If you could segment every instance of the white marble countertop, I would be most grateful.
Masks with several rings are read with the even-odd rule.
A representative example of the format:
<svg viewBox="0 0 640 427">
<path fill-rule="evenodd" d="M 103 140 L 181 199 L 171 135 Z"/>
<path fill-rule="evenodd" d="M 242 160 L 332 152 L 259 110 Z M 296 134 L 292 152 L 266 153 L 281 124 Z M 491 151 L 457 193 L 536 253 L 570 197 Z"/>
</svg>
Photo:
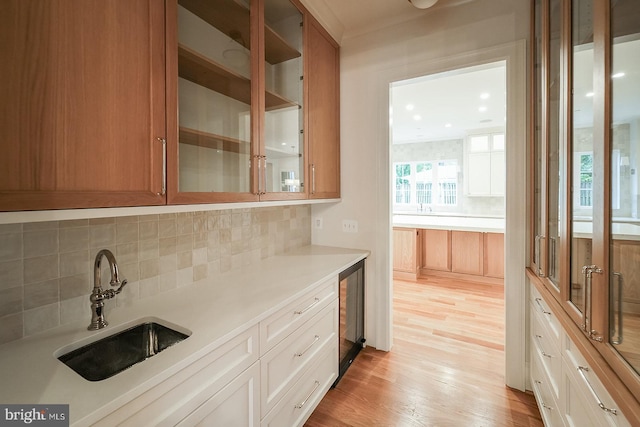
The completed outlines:
<svg viewBox="0 0 640 427">
<path fill-rule="evenodd" d="M 440 229 L 462 231 L 491 232 L 504 233 L 505 223 L 504 218 L 486 217 L 478 217 L 450 216 L 434 214 L 414 215 L 397 214 L 393 216 L 393 227 L 434 229 Z"/>
<path fill-rule="evenodd" d="M 259 264 L 141 300 L 130 307 L 115 307 L 105 313 L 110 326 L 100 331 L 86 331 L 91 316 L 88 309 L 86 322 L 68 324 L 16 341 L 0 346 L 0 401 L 4 404 L 69 404 L 71 424 L 75 426 L 89 425 L 132 399 L 148 390 L 209 352 L 233 336 L 258 322 L 290 302 L 310 288 L 335 275 L 368 255 L 367 251 L 313 246 L 308 246 L 289 253 L 266 259 Z M 56 358 L 66 348 L 91 342 L 139 323 L 148 317 L 191 331 L 190 337 L 153 357 L 103 381 L 93 382 L 84 379 Z"/>
</svg>

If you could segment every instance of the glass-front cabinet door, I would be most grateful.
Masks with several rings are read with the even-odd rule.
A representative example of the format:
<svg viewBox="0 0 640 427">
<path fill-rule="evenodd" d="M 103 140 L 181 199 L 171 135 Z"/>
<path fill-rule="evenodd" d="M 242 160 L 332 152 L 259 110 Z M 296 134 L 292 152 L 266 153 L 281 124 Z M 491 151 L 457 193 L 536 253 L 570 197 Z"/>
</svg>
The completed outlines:
<svg viewBox="0 0 640 427">
<path fill-rule="evenodd" d="M 608 344 L 636 373 L 640 373 L 640 230 L 639 211 L 640 193 L 639 189 L 640 143 L 640 3 L 636 0 L 611 1 L 611 38 L 608 42 L 610 57 L 609 74 L 610 114 L 607 118 L 606 140 L 609 172 L 606 176 L 608 180 L 605 202 L 608 220 L 609 247 L 608 280 L 609 297 Z"/>
<path fill-rule="evenodd" d="M 289 0 L 264 0 L 265 42 L 265 102 L 263 168 L 264 168 L 263 191 L 267 193 L 262 199 L 271 198 L 269 193 L 288 193 L 275 195 L 277 199 L 288 198 L 299 198 L 305 190 L 303 107 L 303 15 Z"/>
<path fill-rule="evenodd" d="M 303 87 L 303 14 L 290 0 L 177 0 L 177 79 L 178 139 L 177 162 L 169 155 L 169 174 L 175 171 L 176 176 L 170 176 L 170 203 L 225 202 L 305 198 Z"/>
<path fill-rule="evenodd" d="M 568 299 L 576 311 L 578 322 L 585 331 L 591 331 L 591 313 L 592 309 L 590 288 L 592 284 L 593 265 L 592 248 L 592 232 L 594 201 L 593 175 L 594 143 L 594 110 L 593 106 L 594 94 L 593 0 L 572 0 L 570 4 L 571 8 L 571 47 L 569 61 L 570 70 L 568 82 L 568 127 L 567 173 L 571 186 L 570 197 L 568 201 L 570 218 L 570 247 L 569 292 Z"/>
<path fill-rule="evenodd" d="M 178 192 L 191 194 L 202 193 L 214 194 L 213 200 L 232 197 L 241 200 L 257 199 L 257 192 L 252 181 L 252 157 L 257 148 L 252 137 L 252 121 L 255 115 L 251 88 L 255 85 L 252 49 L 251 0 L 179 0 L 177 14 L 178 26 L 178 123 L 179 127 L 178 176 Z"/>
</svg>

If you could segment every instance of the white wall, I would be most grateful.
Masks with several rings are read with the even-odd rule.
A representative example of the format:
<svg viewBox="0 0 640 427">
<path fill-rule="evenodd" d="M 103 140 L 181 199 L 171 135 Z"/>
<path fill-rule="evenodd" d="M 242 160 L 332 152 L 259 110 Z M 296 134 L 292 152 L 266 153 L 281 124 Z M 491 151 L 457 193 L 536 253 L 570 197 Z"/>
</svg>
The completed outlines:
<svg viewBox="0 0 640 427">
<path fill-rule="evenodd" d="M 312 216 L 323 218 L 323 229 L 312 229 L 312 242 L 318 244 L 368 249 L 372 252 L 367 261 L 366 318 L 365 330 L 368 344 L 380 349 L 389 350 L 392 344 L 390 325 L 391 285 L 390 232 L 388 100 L 390 82 L 467 66 L 477 61 L 488 60 L 495 52 L 499 56 L 517 40 L 527 40 L 529 29 L 529 2 L 525 0 L 482 0 L 468 3 L 458 7 L 436 10 L 415 20 L 361 36 L 343 39 L 341 47 L 341 132 L 342 202 L 334 205 L 312 206 Z M 517 124 L 521 133 L 526 130 L 526 105 L 521 98 L 517 104 L 508 105 L 512 129 Z M 358 220 L 359 233 L 342 233 L 341 226 L 343 219 Z M 520 175 L 514 183 L 524 185 L 524 159 L 520 159 L 521 165 L 510 165 Z M 524 206 L 516 208 L 519 223 L 523 222 Z M 519 231 L 520 246 L 524 247 L 525 229 Z M 526 95 L 525 82 L 521 82 L 518 93 Z M 520 153 L 524 153 L 525 139 L 519 139 Z M 509 93 L 513 88 L 513 80 L 508 77 Z M 512 114 L 518 115 L 520 122 L 511 121 Z M 524 279 L 524 266 L 518 274 Z M 524 265 L 524 252 L 520 261 Z M 518 382 L 515 387 L 523 388 Z"/>
</svg>

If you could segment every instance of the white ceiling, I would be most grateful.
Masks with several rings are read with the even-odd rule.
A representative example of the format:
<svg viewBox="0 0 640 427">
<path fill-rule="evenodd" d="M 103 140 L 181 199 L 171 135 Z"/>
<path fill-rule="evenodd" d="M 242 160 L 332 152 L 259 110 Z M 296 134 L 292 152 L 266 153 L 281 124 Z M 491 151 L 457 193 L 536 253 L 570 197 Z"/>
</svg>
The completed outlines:
<svg viewBox="0 0 640 427">
<path fill-rule="evenodd" d="M 391 89 L 391 99 L 390 120 L 391 138 L 394 144 L 426 141 L 458 139 L 476 131 L 491 129 L 504 130 L 506 117 L 506 63 L 500 62 L 437 74 L 394 83 Z"/>
</svg>

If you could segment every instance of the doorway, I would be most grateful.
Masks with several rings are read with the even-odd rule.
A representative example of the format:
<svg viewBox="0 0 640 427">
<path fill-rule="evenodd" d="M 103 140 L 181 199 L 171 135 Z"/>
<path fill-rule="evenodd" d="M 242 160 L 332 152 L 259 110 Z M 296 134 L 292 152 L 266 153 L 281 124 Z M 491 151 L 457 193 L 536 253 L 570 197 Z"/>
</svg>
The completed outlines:
<svg viewBox="0 0 640 427">
<path fill-rule="evenodd" d="M 525 263 L 528 247 L 526 234 L 527 214 L 527 138 L 528 132 L 527 121 L 526 51 L 524 42 L 518 42 L 469 53 L 436 61 L 416 62 L 409 67 L 403 66 L 385 71 L 379 77 L 386 83 L 385 94 L 380 93 L 386 101 L 385 115 L 390 120 L 381 123 L 388 137 L 384 139 L 389 152 L 385 162 L 389 171 L 392 167 L 391 139 L 393 127 L 396 123 L 396 117 L 389 117 L 389 106 L 392 100 L 391 87 L 393 83 L 424 76 L 430 76 L 454 70 L 486 65 L 502 61 L 506 62 L 506 79 L 508 91 L 505 95 L 506 105 L 505 139 L 512 142 L 504 151 L 506 184 L 505 188 L 504 221 L 504 230 L 507 237 L 504 241 L 504 249 L 509 259 L 504 268 L 505 336 L 505 384 L 524 391 L 527 383 L 525 326 L 526 328 L 526 294 Z M 389 256 L 388 284 L 384 291 L 389 299 L 378 299 L 377 310 L 389 320 L 388 329 L 382 327 L 377 337 L 384 339 L 380 348 L 391 349 L 393 341 L 393 308 L 391 302 L 393 296 L 391 243 L 395 178 L 390 172 L 388 176 L 388 204 L 381 208 L 380 215 L 389 217 L 387 249 Z M 378 325 L 386 326 L 384 320 Z"/>
</svg>

